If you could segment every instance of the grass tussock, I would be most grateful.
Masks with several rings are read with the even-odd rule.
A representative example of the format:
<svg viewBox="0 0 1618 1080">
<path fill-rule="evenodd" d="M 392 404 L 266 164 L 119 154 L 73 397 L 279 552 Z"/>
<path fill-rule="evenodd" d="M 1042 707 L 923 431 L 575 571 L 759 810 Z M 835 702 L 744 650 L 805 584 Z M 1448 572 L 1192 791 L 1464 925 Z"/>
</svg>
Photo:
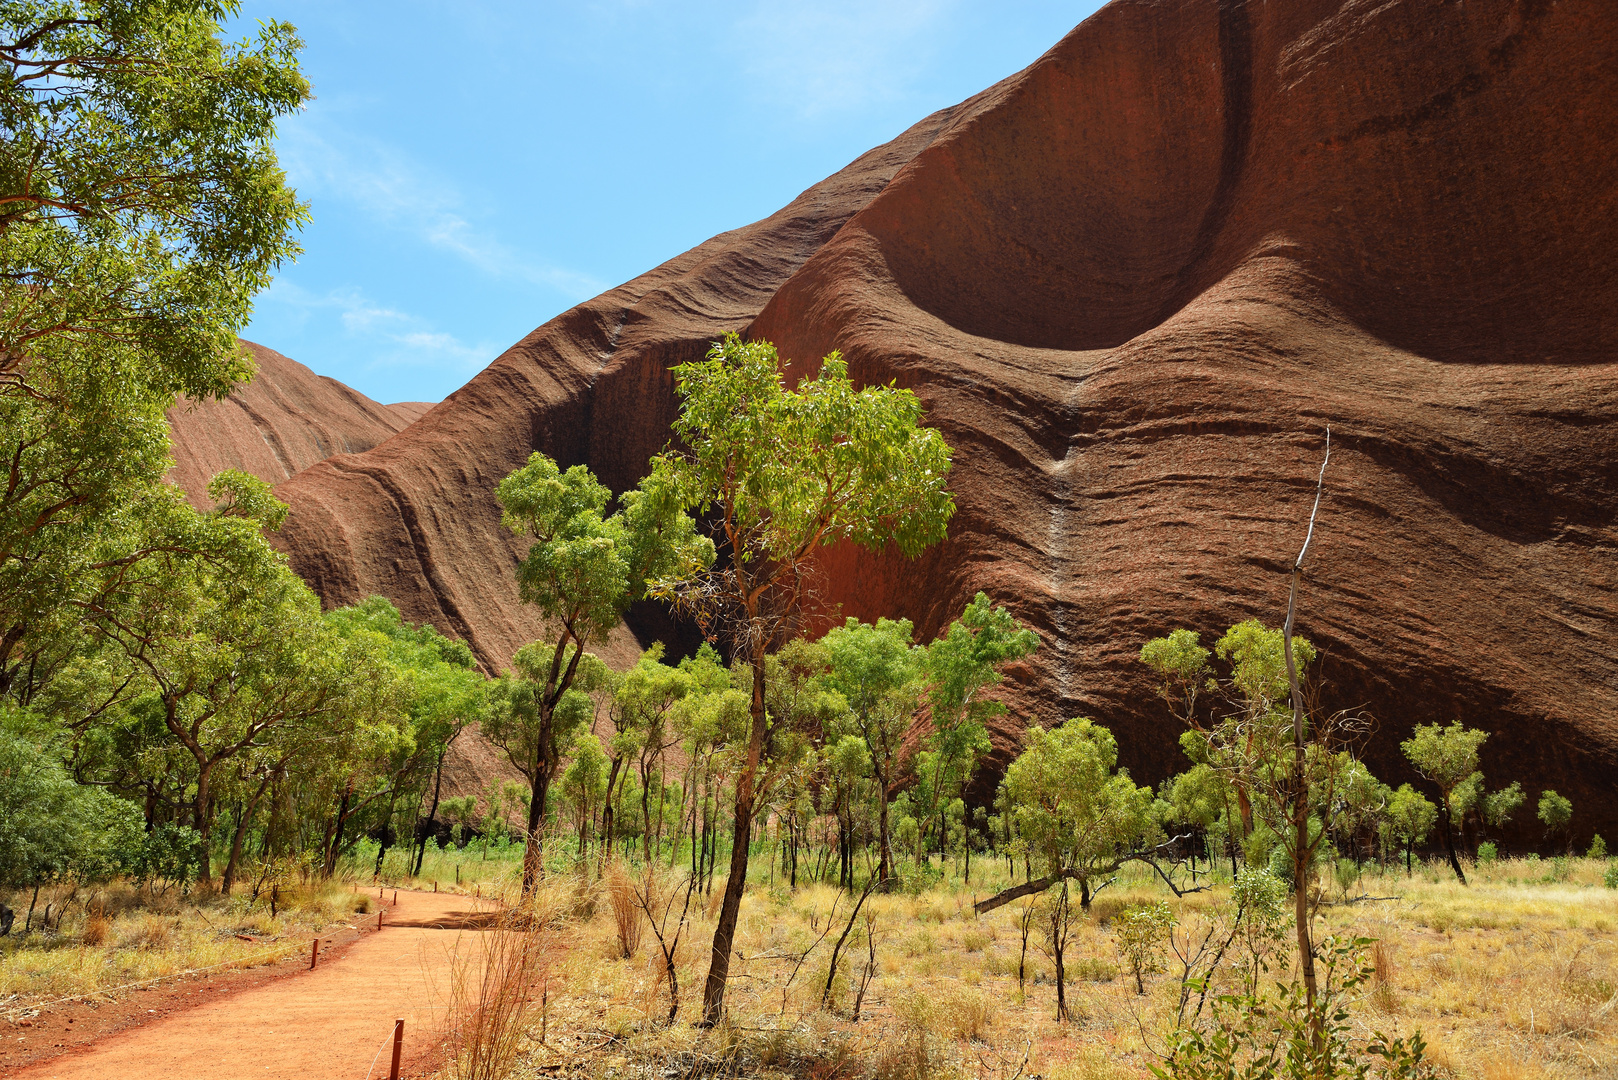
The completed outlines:
<svg viewBox="0 0 1618 1080">
<path fill-rule="evenodd" d="M 504 1080 L 548 1000 L 546 981 L 553 931 L 548 913 L 514 905 L 497 928 L 465 937 L 476 938 L 470 947 L 456 951 L 450 981 L 450 1018 L 451 1075 L 458 1080 Z"/>
</svg>

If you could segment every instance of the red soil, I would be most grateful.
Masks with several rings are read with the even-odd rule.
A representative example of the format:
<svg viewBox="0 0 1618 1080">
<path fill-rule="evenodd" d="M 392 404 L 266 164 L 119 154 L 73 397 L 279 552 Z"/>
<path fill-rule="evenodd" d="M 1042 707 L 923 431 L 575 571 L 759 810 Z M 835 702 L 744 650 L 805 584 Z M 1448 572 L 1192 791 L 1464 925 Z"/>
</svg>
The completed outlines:
<svg viewBox="0 0 1618 1080">
<path fill-rule="evenodd" d="M 358 1080 L 375 1064 L 374 1076 L 387 1076 L 394 1018 L 405 1018 L 404 1075 L 421 1075 L 441 1063 L 439 1036 L 450 983 L 450 958 L 463 931 L 455 928 L 476 913 L 477 901 L 460 895 L 399 892 L 397 905 L 387 908 L 382 932 L 375 932 L 376 915 L 357 916 L 362 932 L 324 952 L 316 970 L 308 971 L 306 955 L 268 969 L 190 980 L 97 1007 L 81 1004 L 52 1010 L 21 1025 L 0 1028 L 0 1071 L 17 1080 L 98 1080 L 105 1077 L 157 1075 L 202 1080 L 245 1077 Z"/>
</svg>

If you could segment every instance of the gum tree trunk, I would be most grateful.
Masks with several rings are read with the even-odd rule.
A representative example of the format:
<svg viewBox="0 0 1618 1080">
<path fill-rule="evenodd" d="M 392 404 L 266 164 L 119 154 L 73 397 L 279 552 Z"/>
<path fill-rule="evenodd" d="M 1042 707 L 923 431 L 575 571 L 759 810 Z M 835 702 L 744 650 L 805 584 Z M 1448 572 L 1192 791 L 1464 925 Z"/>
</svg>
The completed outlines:
<svg viewBox="0 0 1618 1080">
<path fill-rule="evenodd" d="M 704 989 L 702 1027 L 714 1027 L 722 1017 L 724 996 L 741 899 L 745 889 L 749 855 L 748 851 L 755 796 L 754 788 L 766 733 L 764 651 L 759 645 L 752 659 L 753 674 L 752 721 L 746 760 L 737 780 L 733 824 L 733 846 L 728 877 L 712 945 L 711 962 Z"/>
</svg>

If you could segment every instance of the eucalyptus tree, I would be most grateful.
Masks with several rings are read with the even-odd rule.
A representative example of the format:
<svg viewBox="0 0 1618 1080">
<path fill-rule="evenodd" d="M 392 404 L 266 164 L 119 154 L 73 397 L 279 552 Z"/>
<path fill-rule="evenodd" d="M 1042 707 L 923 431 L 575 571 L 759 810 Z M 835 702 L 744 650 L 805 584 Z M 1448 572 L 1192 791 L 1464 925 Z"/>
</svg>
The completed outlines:
<svg viewBox="0 0 1618 1080">
<path fill-rule="evenodd" d="M 1546 838 L 1558 836 L 1567 832 L 1572 819 L 1572 802 L 1552 789 L 1545 789 L 1537 805 L 1537 816 L 1546 827 Z"/>
<path fill-rule="evenodd" d="M 587 878 L 587 863 L 590 834 L 600 806 L 607 795 L 606 774 L 608 759 L 597 736 L 590 731 L 581 731 L 575 736 L 569 762 L 560 780 L 562 795 L 572 815 L 577 839 L 577 859 Z"/>
<path fill-rule="evenodd" d="M 533 542 L 517 569 L 520 598 L 539 607 L 556 638 L 553 643 L 533 643 L 520 652 L 523 690 L 507 700 L 506 720 L 494 725 L 509 754 L 519 741 L 534 757 L 517 763 L 532 782 L 523 878 L 524 895 L 531 893 L 541 871 L 541 831 L 546 809 L 546 790 L 558 766 L 561 737 L 553 730 L 556 711 L 572 688 L 587 646 L 605 641 L 630 603 L 645 596 L 647 580 L 698 572 L 713 562 L 713 542 L 698 535 L 673 485 L 656 472 L 619 500 L 620 508 L 608 515 L 609 492 L 582 464 L 562 471 L 553 459 L 535 451 L 525 465 L 502 480 L 497 490 L 504 525 L 519 535 L 532 536 Z"/>
<path fill-rule="evenodd" d="M 513 669 L 488 686 L 488 705 L 481 728 L 484 735 L 504 752 L 530 785 L 523 872 L 525 895 L 531 892 L 542 872 L 544 825 L 549 807 L 549 789 L 563 763 L 563 751 L 595 718 L 595 702 L 591 694 L 612 677 L 609 668 L 596 656 L 569 644 L 564 651 L 543 642 L 532 642 L 520 648 L 513 659 Z M 557 685 L 559 672 L 565 672 L 565 685 Z"/>
<path fill-rule="evenodd" d="M 1397 841 L 1405 850 L 1407 874 L 1412 872 L 1413 847 L 1424 841 L 1431 832 L 1438 820 L 1438 807 L 1407 783 L 1390 793 L 1382 822 L 1381 829 L 1386 837 Z"/>
<path fill-rule="evenodd" d="M 618 729 L 613 738 L 613 749 L 635 763 L 641 786 L 641 805 L 643 857 L 648 866 L 652 862 L 654 834 L 651 813 L 651 791 L 655 772 L 658 782 L 659 799 L 664 795 L 661 768 L 667 751 L 679 743 L 682 734 L 672 722 L 672 712 L 680 701 L 697 688 L 688 670 L 662 663 L 664 647 L 658 643 L 641 655 L 635 666 L 620 677 L 614 695 L 614 714 Z M 662 821 L 662 806 L 658 818 Z"/>
<path fill-rule="evenodd" d="M 856 830 L 855 814 L 859 787 L 872 773 L 870 752 L 863 738 L 855 734 L 844 734 L 834 740 L 829 740 L 823 751 L 827 774 L 827 801 L 837 823 L 836 843 L 839 888 L 853 890 L 853 859 Z"/>
<path fill-rule="evenodd" d="M 955 503 L 946 488 L 951 452 L 937 431 L 920 426 L 922 406 L 912 393 L 891 385 L 856 388 L 839 353 L 825 356 L 818 371 L 789 390 L 775 346 L 731 335 L 714 345 L 705 359 L 674 368 L 680 411 L 673 425 L 678 444 L 652 460 L 652 476 L 677 493 L 685 506 L 713 516 L 715 533 L 729 558 L 711 570 L 670 576 L 655 590 L 698 618 L 710 636 L 723 635 L 752 672 L 751 724 L 735 785 L 730 873 L 716 926 L 704 996 L 703 1024 L 719 1022 L 746 872 L 758 774 L 768 735 L 765 656 L 801 633 L 806 602 L 811 602 L 819 549 L 844 540 L 876 551 L 892 546 L 908 557 L 943 539 Z"/>
<path fill-rule="evenodd" d="M 1080 885 L 1081 908 L 1089 908 L 1093 880 L 1138 857 L 1161 833 L 1151 788 L 1135 785 L 1126 770 L 1117 768 L 1117 743 L 1108 730 L 1086 718 L 1075 718 L 1049 731 L 1037 725 L 1029 729 L 1023 752 L 1009 765 L 1002 785 L 1004 813 L 1010 816 L 1012 828 L 1045 873 L 1040 877 L 1007 889 L 974 905 L 979 914 L 1065 881 L 1076 881 Z"/>
<path fill-rule="evenodd" d="M 1190 728 L 1180 740 L 1191 760 L 1216 771 L 1227 780 L 1238 816 L 1230 822 L 1243 839 L 1254 830 L 1255 799 L 1264 791 L 1280 790 L 1290 775 L 1286 752 L 1290 745 L 1291 724 L 1287 650 L 1283 632 L 1251 619 L 1232 625 L 1218 640 L 1212 653 L 1199 644 L 1199 634 L 1182 628 L 1144 644 L 1140 658 L 1158 677 L 1157 694 L 1167 702 L 1172 715 Z M 1294 635 L 1290 644 L 1297 669 L 1306 670 L 1316 657 L 1316 651 L 1308 640 Z M 1226 709 L 1205 717 L 1197 704 L 1205 696 L 1218 695 Z M 1229 675 L 1221 680 L 1209 660 L 1210 654 L 1229 665 Z M 1271 823 L 1279 832 L 1280 820 Z"/>
<path fill-rule="evenodd" d="M 929 776 L 929 817 L 937 820 L 939 851 L 943 851 L 947 839 L 942 808 L 959 794 L 971 777 L 980 758 L 991 748 L 987 722 L 1006 712 L 1005 704 L 983 696 L 1004 679 L 1003 668 L 1036 652 L 1040 636 L 1017 621 L 1004 607 L 994 607 L 986 594 L 979 592 L 955 621 L 926 648 L 924 664 L 933 729 L 926 738 L 924 770 Z"/>
<path fill-rule="evenodd" d="M 1466 878 L 1458 858 L 1453 835 L 1456 825 L 1483 794 L 1484 777 L 1479 768 L 1479 749 L 1489 736 L 1485 731 L 1466 728 L 1458 721 L 1446 727 L 1437 724 L 1416 726 L 1411 738 L 1399 744 L 1406 757 L 1421 775 L 1432 783 L 1439 791 L 1438 820 L 1451 868 L 1460 883 L 1466 885 Z"/>
<path fill-rule="evenodd" d="M 443 761 L 448 748 L 468 724 L 477 722 L 484 716 L 486 679 L 477 669 L 473 655 L 466 643 L 445 637 L 430 625 L 409 624 L 390 601 L 374 595 L 353 606 L 334 609 L 325 616 L 326 623 L 344 637 L 368 640 L 399 685 L 400 705 L 408 727 L 408 737 L 394 742 L 379 774 L 379 818 L 382 839 L 378 846 L 376 872 L 380 873 L 397 807 L 405 805 L 420 835 L 415 868 L 425 853 L 426 831 L 414 819 L 430 776 L 434 788 L 425 818 L 430 821 L 436 813 Z"/>
<path fill-rule="evenodd" d="M 0 491 L 0 690 L 25 700 L 76 640 L 80 605 L 102 582 L 107 542 L 116 539 L 128 557 L 148 548 L 139 526 L 144 504 L 158 496 L 168 463 L 164 412 L 181 392 L 195 399 L 224 396 L 253 370 L 235 334 L 250 318 L 252 297 L 298 248 L 292 234 L 308 217 L 277 165 L 272 146 L 277 119 L 300 108 L 309 91 L 295 59 L 300 43 L 287 23 L 262 22 L 255 42 L 224 43 L 221 22 L 239 9 L 231 0 L 187 0 L 150 4 L 55 0 L 0 8 L 0 286 L 0 455 L 8 465 Z"/>
<path fill-rule="evenodd" d="M 265 484 L 243 474 L 225 474 L 212 485 L 220 506 L 209 514 L 196 514 L 175 495 L 171 510 L 177 522 L 190 525 L 186 541 L 121 561 L 85 606 L 101 651 L 130 672 L 130 683 L 149 695 L 151 713 L 188 762 L 188 817 L 201 838 L 201 877 L 210 878 L 209 852 L 218 772 L 223 763 L 245 757 L 273 743 L 280 731 L 301 727 L 320 732 L 323 740 L 397 738 L 396 685 L 374 649 L 338 638 L 321 620 L 320 603 L 260 533 L 279 524 L 286 507 L 272 499 Z"/>
<path fill-rule="evenodd" d="M 890 820 L 890 797 L 898 780 L 904 741 L 922 695 L 926 653 L 913 644 L 913 625 L 907 620 L 879 619 L 875 626 L 850 618 L 844 625 L 828 632 L 821 640 L 831 662 L 826 684 L 846 701 L 848 723 L 865 744 L 876 790 L 879 853 L 878 880 L 883 889 L 889 888 L 894 866 Z"/>
</svg>

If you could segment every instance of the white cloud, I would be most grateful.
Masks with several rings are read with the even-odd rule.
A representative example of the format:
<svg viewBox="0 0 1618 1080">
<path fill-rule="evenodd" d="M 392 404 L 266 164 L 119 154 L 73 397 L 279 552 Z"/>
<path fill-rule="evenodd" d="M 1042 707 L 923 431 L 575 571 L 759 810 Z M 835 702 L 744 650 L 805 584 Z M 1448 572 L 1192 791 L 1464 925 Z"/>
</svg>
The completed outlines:
<svg viewBox="0 0 1618 1080">
<path fill-rule="evenodd" d="M 462 196 L 455 186 L 386 144 L 344 130 L 329 118 L 329 113 L 342 111 L 338 105 L 325 116 L 307 113 L 283 127 L 276 150 L 293 186 L 304 196 L 346 201 L 386 226 L 414 234 L 420 241 L 453 255 L 495 279 L 522 281 L 554 290 L 573 303 L 603 292 L 609 286 L 590 275 L 534 259 L 508 245 L 467 217 Z"/>
<path fill-rule="evenodd" d="M 259 305 L 271 304 L 281 306 L 287 322 L 302 328 L 311 318 L 335 318 L 345 339 L 353 341 L 363 370 L 372 371 L 394 368 L 428 368 L 465 375 L 479 371 L 504 350 L 503 344 L 493 341 L 465 342 L 432 326 L 427 320 L 374 303 L 357 288 L 343 288 L 320 294 L 305 289 L 282 276 L 259 299 Z"/>
</svg>

